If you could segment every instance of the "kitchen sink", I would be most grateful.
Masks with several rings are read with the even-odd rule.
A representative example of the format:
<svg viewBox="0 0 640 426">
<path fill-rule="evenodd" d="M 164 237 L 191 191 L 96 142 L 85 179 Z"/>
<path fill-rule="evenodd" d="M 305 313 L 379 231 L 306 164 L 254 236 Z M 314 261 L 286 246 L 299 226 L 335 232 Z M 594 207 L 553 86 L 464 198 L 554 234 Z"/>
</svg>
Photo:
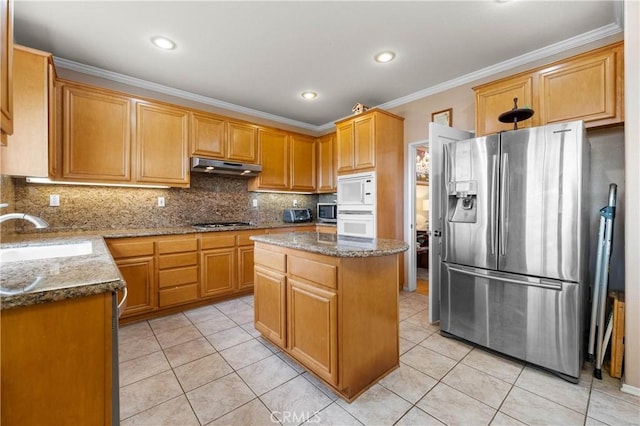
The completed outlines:
<svg viewBox="0 0 640 426">
<path fill-rule="evenodd" d="M 0 263 L 6 263 L 20 261 L 47 259 L 64 257 L 79 256 L 90 254 L 93 252 L 92 243 L 89 241 L 83 241 L 81 242 L 65 244 L 41 245 L 33 246 L 13 247 L 0 249 Z"/>
</svg>

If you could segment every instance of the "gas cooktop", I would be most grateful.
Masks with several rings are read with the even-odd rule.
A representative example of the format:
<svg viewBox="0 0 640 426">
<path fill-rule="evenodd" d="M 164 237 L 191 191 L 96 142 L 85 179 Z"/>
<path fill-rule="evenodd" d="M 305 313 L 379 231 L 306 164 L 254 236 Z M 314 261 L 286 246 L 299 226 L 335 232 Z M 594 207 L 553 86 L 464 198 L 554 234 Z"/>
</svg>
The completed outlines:
<svg viewBox="0 0 640 426">
<path fill-rule="evenodd" d="M 197 228 L 203 228 L 208 229 L 225 227 L 242 226 L 253 226 L 253 224 L 249 222 L 243 222 L 234 221 L 230 222 L 213 222 L 201 223 L 193 224 L 192 227 Z"/>
</svg>

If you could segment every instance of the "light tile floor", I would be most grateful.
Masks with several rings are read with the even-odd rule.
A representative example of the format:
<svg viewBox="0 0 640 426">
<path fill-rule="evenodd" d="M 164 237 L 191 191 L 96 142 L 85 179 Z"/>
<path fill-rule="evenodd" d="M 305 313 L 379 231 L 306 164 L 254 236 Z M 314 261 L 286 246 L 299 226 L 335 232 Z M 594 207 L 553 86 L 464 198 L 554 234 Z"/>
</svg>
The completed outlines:
<svg viewBox="0 0 640 426">
<path fill-rule="evenodd" d="M 349 404 L 260 336 L 253 326 L 253 297 L 249 296 L 122 327 L 119 334 L 120 370 L 120 409 L 122 425 L 262 425 L 285 424 L 356 425 L 488 425 L 640 425 L 640 398 L 618 391 L 620 381 L 605 375 L 602 381 L 593 379 L 590 366 L 585 365 L 579 384 L 574 385 L 533 367 L 442 336 L 438 328 L 428 322 L 427 295 L 402 292 L 400 296 L 400 367 Z"/>
</svg>

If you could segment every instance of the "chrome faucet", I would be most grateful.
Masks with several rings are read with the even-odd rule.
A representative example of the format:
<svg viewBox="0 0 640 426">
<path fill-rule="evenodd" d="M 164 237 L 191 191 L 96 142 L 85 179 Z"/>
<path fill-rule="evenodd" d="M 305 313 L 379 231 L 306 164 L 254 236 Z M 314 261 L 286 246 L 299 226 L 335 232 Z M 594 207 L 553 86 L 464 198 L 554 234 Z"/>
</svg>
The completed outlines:
<svg viewBox="0 0 640 426">
<path fill-rule="evenodd" d="M 31 215 L 24 213 L 9 213 L 0 216 L 0 224 L 8 220 L 15 219 L 20 219 L 25 220 L 30 222 L 38 229 L 43 229 L 48 227 L 50 225 L 45 220 L 39 217 Z M 5 203 L 6 204 L 0 204 L 0 207 L 6 207 L 9 205 Z"/>
</svg>

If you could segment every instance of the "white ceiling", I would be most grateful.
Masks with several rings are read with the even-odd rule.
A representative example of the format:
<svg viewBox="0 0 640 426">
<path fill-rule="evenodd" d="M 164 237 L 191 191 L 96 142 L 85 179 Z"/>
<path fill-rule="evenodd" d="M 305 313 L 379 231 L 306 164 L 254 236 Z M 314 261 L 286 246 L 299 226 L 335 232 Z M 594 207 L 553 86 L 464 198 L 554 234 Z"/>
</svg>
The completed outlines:
<svg viewBox="0 0 640 426">
<path fill-rule="evenodd" d="M 482 76 L 483 71 L 495 70 L 578 46 L 621 31 L 616 1 L 415 1 L 411 2 L 313 1 L 280 2 L 210 1 L 41 1 L 14 0 L 15 42 L 53 53 L 58 67 L 63 67 L 190 98 L 206 103 L 314 130 L 329 128 L 335 120 L 350 115 L 352 107 L 357 101 L 369 106 L 392 106 L 430 93 L 451 82 Z M 177 42 L 177 49 L 163 52 L 150 43 L 150 37 L 163 34 Z M 374 53 L 387 49 L 397 52 L 396 60 L 386 65 L 373 62 Z M 304 101 L 299 94 L 308 89 L 318 92 L 319 97 L 312 101 Z"/>
</svg>

